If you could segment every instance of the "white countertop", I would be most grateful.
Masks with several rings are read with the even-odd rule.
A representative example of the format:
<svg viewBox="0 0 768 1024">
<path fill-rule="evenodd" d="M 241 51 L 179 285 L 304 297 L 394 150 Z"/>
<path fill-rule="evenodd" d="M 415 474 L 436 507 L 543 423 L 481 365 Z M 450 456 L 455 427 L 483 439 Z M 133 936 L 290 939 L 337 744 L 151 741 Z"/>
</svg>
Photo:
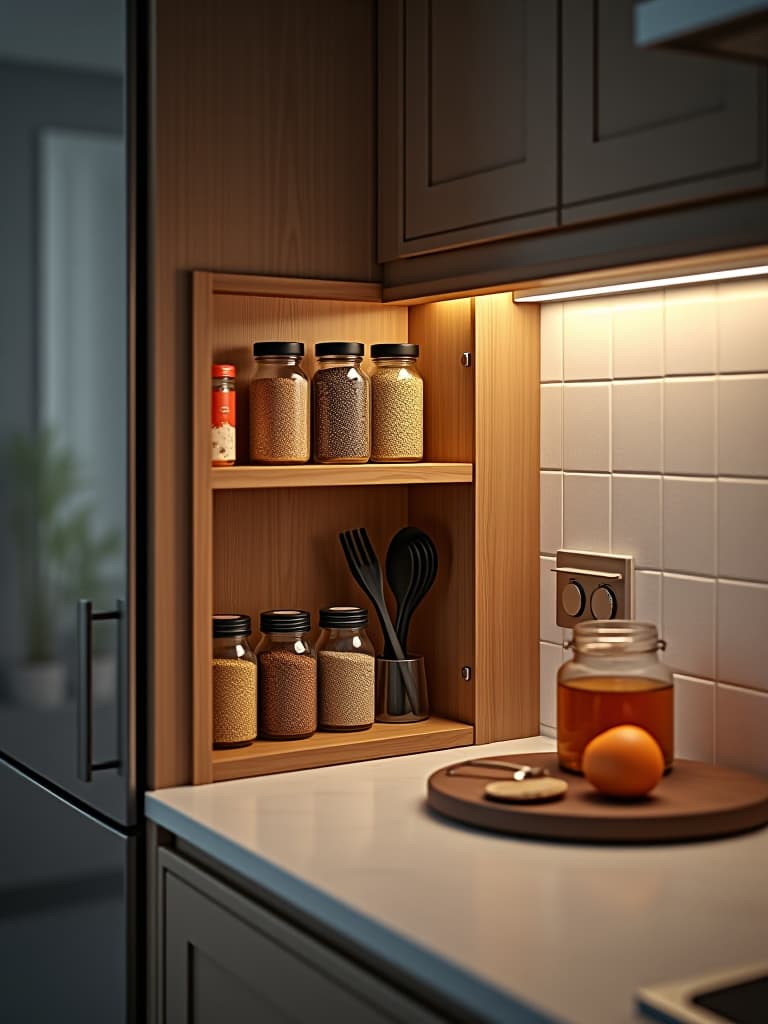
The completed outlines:
<svg viewBox="0 0 768 1024">
<path fill-rule="evenodd" d="M 503 1022 L 551 1019 L 580 1024 L 624 1024 L 645 1019 L 633 1008 L 633 994 L 640 986 L 763 959 L 768 955 L 768 829 L 724 840 L 643 847 L 606 847 L 525 840 L 481 832 L 436 817 L 425 806 L 426 779 L 437 768 L 478 754 L 525 753 L 554 749 L 554 741 L 540 737 L 278 775 L 147 793 L 146 814 L 153 821 L 410 974 L 440 990 L 479 1019 Z"/>
</svg>

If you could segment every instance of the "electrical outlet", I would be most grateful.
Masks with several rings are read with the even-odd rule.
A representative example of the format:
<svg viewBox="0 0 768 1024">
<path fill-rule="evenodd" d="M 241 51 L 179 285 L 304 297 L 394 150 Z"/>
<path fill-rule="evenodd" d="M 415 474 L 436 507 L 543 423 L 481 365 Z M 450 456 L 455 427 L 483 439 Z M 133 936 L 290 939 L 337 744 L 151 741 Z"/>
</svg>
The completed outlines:
<svg viewBox="0 0 768 1024">
<path fill-rule="evenodd" d="M 631 619 L 633 615 L 634 567 L 632 556 L 561 550 L 556 553 L 556 568 L 552 570 L 557 574 L 556 599 L 556 625 L 572 629 L 579 622 L 600 619 Z"/>
</svg>

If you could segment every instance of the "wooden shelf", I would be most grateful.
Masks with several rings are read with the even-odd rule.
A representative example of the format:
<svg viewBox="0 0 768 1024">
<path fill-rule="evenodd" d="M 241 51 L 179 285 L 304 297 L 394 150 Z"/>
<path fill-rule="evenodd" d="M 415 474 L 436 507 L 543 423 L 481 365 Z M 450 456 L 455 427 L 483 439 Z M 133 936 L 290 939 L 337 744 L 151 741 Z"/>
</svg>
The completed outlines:
<svg viewBox="0 0 768 1024">
<path fill-rule="evenodd" d="M 284 741 L 258 740 L 248 747 L 213 750 L 213 782 L 303 769 L 471 745 L 474 741 L 474 731 L 471 725 L 436 717 L 432 717 L 422 722 L 403 724 L 374 723 L 372 728 L 363 732 L 343 733 L 318 732 L 306 740 Z"/>
<path fill-rule="evenodd" d="M 473 478 L 473 463 L 457 462 L 422 462 L 409 464 L 322 465 L 312 464 L 293 466 L 249 466 L 215 467 L 211 468 L 211 482 L 213 490 L 231 490 L 288 487 L 315 487 L 365 485 L 395 485 L 457 483 L 471 483 Z"/>
</svg>

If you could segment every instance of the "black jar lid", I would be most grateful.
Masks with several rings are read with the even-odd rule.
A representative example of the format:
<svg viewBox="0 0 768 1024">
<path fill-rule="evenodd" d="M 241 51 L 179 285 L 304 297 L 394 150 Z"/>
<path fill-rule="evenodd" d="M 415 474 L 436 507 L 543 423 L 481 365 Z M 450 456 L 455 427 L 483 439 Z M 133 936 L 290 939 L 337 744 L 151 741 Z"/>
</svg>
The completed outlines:
<svg viewBox="0 0 768 1024">
<path fill-rule="evenodd" d="M 352 606 L 333 606 L 320 609 L 319 616 L 319 624 L 321 628 L 338 629 L 365 628 L 368 624 L 368 613 L 366 609 Z"/>
<path fill-rule="evenodd" d="M 299 342 L 264 341 L 253 343 L 253 355 L 255 359 L 261 356 L 298 356 L 303 357 L 305 352 L 305 347 L 303 343 Z"/>
<path fill-rule="evenodd" d="M 376 344 L 371 347 L 371 356 L 373 359 L 380 358 L 393 358 L 402 357 L 417 358 L 419 355 L 419 346 L 415 344 Z"/>
<path fill-rule="evenodd" d="M 260 613 L 260 630 L 263 634 L 276 633 L 293 633 L 309 631 L 311 622 L 309 612 L 301 610 L 271 610 Z"/>
<path fill-rule="evenodd" d="M 220 638 L 249 636 L 252 631 L 252 624 L 250 615 L 240 614 L 218 614 L 213 616 L 213 638 Z"/>
<path fill-rule="evenodd" d="M 364 343 L 352 342 L 329 341 L 331 342 L 315 343 L 315 356 L 321 358 L 336 355 L 358 357 L 364 356 Z"/>
</svg>

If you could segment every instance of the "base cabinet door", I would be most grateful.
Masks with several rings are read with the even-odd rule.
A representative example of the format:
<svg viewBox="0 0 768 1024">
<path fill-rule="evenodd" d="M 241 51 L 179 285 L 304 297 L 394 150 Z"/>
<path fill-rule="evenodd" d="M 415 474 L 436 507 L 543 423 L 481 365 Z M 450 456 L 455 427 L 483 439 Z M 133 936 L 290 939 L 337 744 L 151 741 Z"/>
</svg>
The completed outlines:
<svg viewBox="0 0 768 1024">
<path fill-rule="evenodd" d="M 562 6 L 562 223 L 570 223 L 629 214 L 649 209 L 764 188 L 768 185 L 766 154 L 766 72 L 762 68 L 715 57 L 643 50 L 635 47 L 633 36 L 633 0 L 565 0 Z"/>
<path fill-rule="evenodd" d="M 223 1021 L 257 1021 L 261 1024 L 286 1024 L 312 1020 L 356 1024 L 381 1024 L 394 1021 L 437 1024 L 441 1019 L 288 922 L 168 850 L 160 850 L 160 1020 L 168 1024 L 219 1024 Z"/>
<path fill-rule="evenodd" d="M 551 227 L 557 224 L 557 8 L 555 0 L 484 0 L 480 4 L 457 0 L 389 0 L 379 5 L 380 137 L 379 258 L 383 261 Z"/>
</svg>

